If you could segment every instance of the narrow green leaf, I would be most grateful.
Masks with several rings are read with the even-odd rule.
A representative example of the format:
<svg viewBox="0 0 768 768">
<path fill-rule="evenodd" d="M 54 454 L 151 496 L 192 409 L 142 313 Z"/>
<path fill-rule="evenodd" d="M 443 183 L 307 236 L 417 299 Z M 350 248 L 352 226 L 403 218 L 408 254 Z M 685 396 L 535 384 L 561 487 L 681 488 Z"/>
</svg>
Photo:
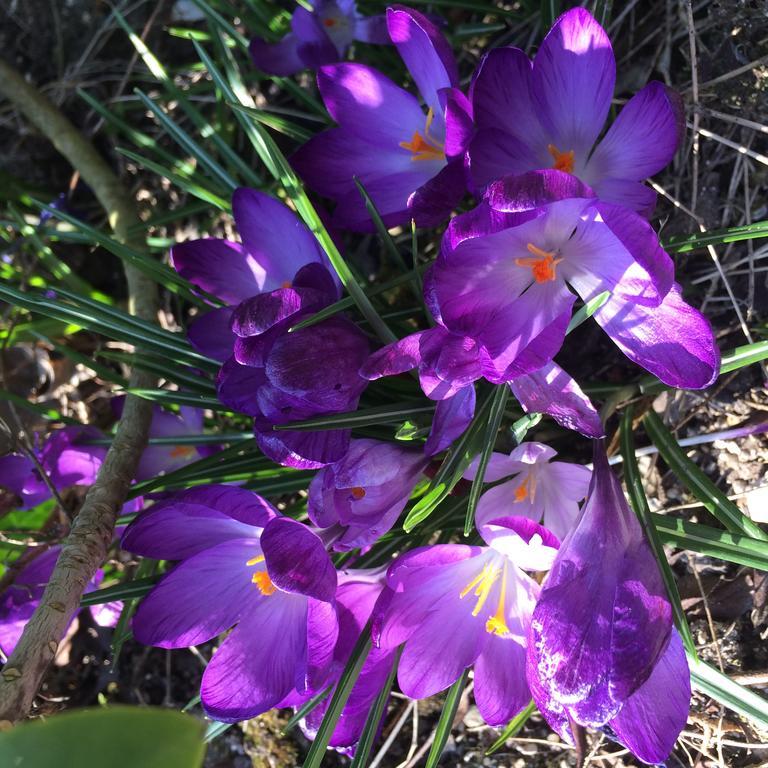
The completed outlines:
<svg viewBox="0 0 768 768">
<path fill-rule="evenodd" d="M 441 502 L 447 497 L 459 481 L 474 457 L 479 452 L 478 439 L 482 429 L 486 425 L 493 397 L 487 396 L 477 411 L 472 421 L 464 433 L 452 446 L 430 484 L 428 492 L 411 508 L 403 524 L 403 528 L 407 533 L 430 516 Z"/>
<path fill-rule="evenodd" d="M 768 341 L 762 341 L 736 348 L 723 354 L 721 361 L 720 371 L 720 375 L 736 370 L 747 365 L 753 364 L 768 359 Z"/>
<path fill-rule="evenodd" d="M 620 428 L 620 442 L 624 468 L 624 477 L 632 506 L 643 528 L 652 550 L 657 560 L 670 602 L 675 623 L 688 653 L 695 658 L 697 657 L 696 646 L 690 631 L 681 602 L 675 579 L 669 565 L 662 545 L 659 540 L 644 490 L 635 454 L 635 448 L 632 430 L 633 407 L 629 405 L 624 411 Z"/>
<path fill-rule="evenodd" d="M 661 541 L 672 546 L 727 561 L 763 570 L 768 572 L 768 545 L 765 541 L 738 534 L 734 534 L 708 526 L 659 514 L 652 514 L 653 522 Z"/>
<path fill-rule="evenodd" d="M 204 737 L 204 742 L 209 743 L 233 727 L 234 723 L 229 723 L 216 721 L 212 721 L 207 728 Z"/>
<path fill-rule="evenodd" d="M 594 314 L 598 309 L 604 305 L 611 295 L 611 291 L 604 291 L 586 303 L 573 315 L 566 330 L 566 335 L 569 334 Z"/>
<path fill-rule="evenodd" d="M 81 607 L 85 607 L 103 604 L 114 601 L 139 598 L 149 593 L 157 582 L 160 577 L 156 576 L 138 579 L 135 579 L 105 588 L 89 592 L 83 595 L 80 602 Z"/>
<path fill-rule="evenodd" d="M 468 669 L 465 669 L 459 679 L 450 687 L 438 722 L 435 731 L 435 736 L 427 758 L 425 768 L 436 768 L 451 732 L 454 720 L 468 676 Z"/>
<path fill-rule="evenodd" d="M 510 390 L 506 383 L 495 387 L 490 408 L 488 424 L 484 439 L 484 443 L 475 477 L 472 482 L 464 526 L 464 536 L 468 536 L 473 527 L 476 508 L 482 491 L 486 472 L 493 450 L 504 413 Z"/>
<path fill-rule="evenodd" d="M 735 682 L 709 664 L 689 657 L 689 664 L 691 671 L 691 678 L 694 688 L 711 697 L 720 703 L 752 721 L 762 730 L 768 729 L 768 700 L 758 695 L 749 689 Z"/>
<path fill-rule="evenodd" d="M 129 388 L 126 392 L 157 403 L 210 409 L 218 412 L 231 413 L 231 409 L 220 402 L 217 398 L 191 393 L 160 389 L 151 389 Z"/>
<path fill-rule="evenodd" d="M 745 240 L 768 237 L 768 219 L 747 225 L 695 234 L 688 236 L 684 235 L 674 236 L 662 243 L 662 247 L 670 253 L 683 253 L 707 247 Z"/>
<path fill-rule="evenodd" d="M 337 684 L 327 710 L 304 762 L 303 768 L 319 768 L 342 711 L 357 680 L 371 648 L 370 625 L 370 620 L 364 628 L 357 642 L 354 647 Z"/>
<path fill-rule="evenodd" d="M 398 423 L 417 413 L 430 413 L 434 411 L 435 405 L 425 405 L 422 400 L 375 407 L 325 416 L 273 426 L 273 430 L 326 430 L 344 428 L 353 428 L 378 424 Z"/>
<path fill-rule="evenodd" d="M 516 736 L 522 729 L 528 720 L 538 709 L 532 699 L 526 707 L 511 720 L 497 739 L 485 753 L 486 756 L 490 756 L 503 748 L 508 740 Z"/>
<path fill-rule="evenodd" d="M 311 698 L 300 707 L 296 711 L 291 717 L 282 729 L 281 734 L 285 735 L 295 728 L 300 722 L 303 719 L 321 704 L 331 693 L 333 686 L 329 686 Z"/>
<path fill-rule="evenodd" d="M 370 709 L 362 732 L 360 736 L 350 768 L 364 768 L 367 764 L 372 747 L 377 735 L 387 702 L 393 686 L 402 649 L 401 646 L 393 658 L 392 667 L 386 680 Z"/>
<path fill-rule="evenodd" d="M 237 111 L 241 111 L 247 116 L 291 138 L 303 143 L 313 136 L 314 134 L 310 131 L 277 114 L 273 114 L 263 109 L 247 107 L 237 102 L 227 102 L 228 106 Z"/>
<path fill-rule="evenodd" d="M 534 412 L 525 415 L 513 423 L 511 427 L 512 435 L 516 445 L 520 445 L 524 440 L 528 431 L 539 423 L 543 417 L 543 414 Z"/>
<path fill-rule="evenodd" d="M 644 418 L 645 427 L 653 443 L 657 446 L 662 457 L 675 474 L 717 519 L 732 532 L 742 533 L 754 538 L 768 541 L 768 536 L 752 521 L 744 515 L 735 504 L 728 499 L 685 454 L 657 414 L 650 410 Z"/>
</svg>

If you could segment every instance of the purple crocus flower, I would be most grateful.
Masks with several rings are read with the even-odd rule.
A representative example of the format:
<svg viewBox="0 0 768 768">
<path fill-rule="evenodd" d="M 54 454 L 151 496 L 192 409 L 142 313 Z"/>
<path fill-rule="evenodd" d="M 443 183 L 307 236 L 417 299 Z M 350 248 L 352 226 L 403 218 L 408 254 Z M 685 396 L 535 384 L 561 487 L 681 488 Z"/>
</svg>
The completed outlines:
<svg viewBox="0 0 768 768">
<path fill-rule="evenodd" d="M 479 501 L 475 516 L 475 525 L 479 530 L 496 519 L 510 515 L 526 517 L 545 526 L 561 540 L 567 535 L 578 517 L 579 503 L 586 495 L 590 483 L 591 471 L 586 467 L 570 463 L 551 461 L 557 451 L 541 443 L 530 442 L 521 444 L 508 455 L 492 452 L 483 481 L 490 483 L 507 479 L 484 492 Z M 465 479 L 473 480 L 480 460 L 476 459 L 464 475 Z"/>
<path fill-rule="evenodd" d="M 561 15 L 545 38 L 533 62 L 519 48 L 496 48 L 485 55 L 473 79 L 471 93 L 476 131 L 468 150 L 471 178 L 479 189 L 508 174 L 521 174 L 535 169 L 553 168 L 573 174 L 590 186 L 601 200 L 629 207 L 648 217 L 653 211 L 657 194 L 641 182 L 669 164 L 679 144 L 684 130 L 683 108 L 679 96 L 660 82 L 651 82 L 629 101 L 599 143 L 614 91 L 616 64 L 608 34 L 584 8 L 574 8 Z"/>
<path fill-rule="evenodd" d="M 240 243 L 218 238 L 204 238 L 176 244 L 171 251 L 171 262 L 178 273 L 197 287 L 218 298 L 228 306 L 210 311 L 191 323 L 188 332 L 190 342 L 201 352 L 223 363 L 231 356 L 235 337 L 230 330 L 232 308 L 258 294 L 291 286 L 298 271 L 308 264 L 327 264 L 325 255 L 311 232 L 287 207 L 267 194 L 248 188 L 239 188 L 233 193 L 232 207 L 235 226 L 241 238 Z"/>
<path fill-rule="evenodd" d="M 272 429 L 277 425 L 354 409 L 367 382 L 356 373 L 369 352 L 367 337 L 342 314 L 296 332 L 287 333 L 300 319 L 340 299 L 339 279 L 327 269 L 327 259 L 311 232 L 288 208 L 267 195 L 250 189 L 238 189 L 233 196 L 233 213 L 243 245 L 219 239 L 203 239 L 174 246 L 172 257 L 176 270 L 194 284 L 230 305 L 207 313 L 189 327 L 190 341 L 201 351 L 223 362 L 217 380 L 218 399 L 235 410 L 253 416 L 257 442 L 264 453 L 276 462 L 297 468 L 316 469 L 341 458 L 349 446 L 350 430 L 305 431 Z"/>
<path fill-rule="evenodd" d="M 341 460 L 322 469 L 315 475 L 309 488 L 308 513 L 313 523 L 322 528 L 333 528 L 340 532 L 334 543 L 335 550 L 344 551 L 372 544 L 392 527 L 405 506 L 428 461 L 423 454 L 389 443 L 368 439 L 352 440 L 348 452 Z"/>
<path fill-rule="evenodd" d="M 61 551 L 61 546 L 54 546 L 39 554 L 29 549 L 21 556 L 34 555 L 18 572 L 11 583 L 0 595 L 0 652 L 6 657 L 10 656 L 19 640 L 26 624 L 38 606 Z M 89 608 L 95 622 L 101 626 L 114 627 L 119 617 L 119 610 L 121 603 L 104 604 Z M 97 570 L 83 592 L 88 593 L 98 588 L 103 576 L 103 571 Z"/>
<path fill-rule="evenodd" d="M 372 199 L 385 224 L 390 227 L 406 223 L 413 218 L 419 227 L 439 224 L 462 197 L 466 187 L 463 164 L 470 105 L 458 87 L 458 73 L 451 49 L 435 26 L 421 13 L 396 5 L 387 10 L 387 22 L 390 35 L 427 107 L 426 116 L 417 99 L 374 69 L 354 62 L 323 67 L 318 74 L 318 86 L 326 106 L 338 126 L 313 138 L 292 157 L 292 164 L 313 190 L 337 202 L 333 220 L 341 227 L 358 231 L 374 231 L 374 226 L 353 180 L 357 177 Z"/>
<path fill-rule="evenodd" d="M 596 442 L 591 486 L 579 519 L 562 544 L 544 584 L 532 617 L 528 653 L 528 674 L 533 696 L 545 717 L 561 735 L 570 738 L 569 720 L 591 727 L 608 726 L 639 758 L 655 764 L 666 758 L 687 718 L 690 691 L 689 673 L 680 640 L 672 628 L 671 609 L 658 566 L 637 520 L 628 507 L 619 483 L 609 468 L 603 445 Z"/>
<path fill-rule="evenodd" d="M 707 387 L 719 373 L 719 355 L 711 327 L 701 313 L 683 301 L 680 287 L 674 283 L 674 266 L 650 225 L 633 211 L 600 201 L 573 176 L 553 169 L 506 178 L 490 185 L 480 207 L 453 222 L 443 241 L 443 248 L 431 272 L 425 293 L 431 310 L 444 327 L 465 339 L 449 359 L 474 375 L 478 369 L 491 381 L 507 381 L 540 368 L 562 345 L 575 298 L 570 287 L 587 303 L 606 291 L 611 295 L 593 316 L 624 354 L 672 387 L 695 389 Z"/>
<path fill-rule="evenodd" d="M 271 75 L 284 76 L 293 74 L 307 68 L 313 68 L 342 60 L 353 41 L 386 44 L 390 43 L 384 14 L 366 17 L 359 14 L 354 0 L 316 0 L 310 3 L 312 10 L 300 6 L 295 9 L 291 19 L 291 32 L 278 43 L 270 44 L 258 38 L 251 41 L 250 52 L 256 67 Z"/>
<path fill-rule="evenodd" d="M 339 637 L 334 654 L 334 677 L 341 674 L 357 641 L 371 616 L 377 600 L 385 586 L 386 568 L 364 570 L 352 569 L 338 572 L 339 585 L 335 596 L 339 618 Z M 370 708 L 381 690 L 394 662 L 394 649 L 371 648 L 330 739 L 329 746 L 349 754 L 353 752 L 365 725 Z M 309 713 L 302 723 L 302 730 L 309 739 L 314 738 L 325 714 L 331 695 L 327 699 Z"/>
<path fill-rule="evenodd" d="M 143 600 L 133 620 L 134 635 L 141 643 L 174 649 L 207 642 L 236 625 L 214 655 L 203 676 L 200 696 L 207 715 L 229 723 L 247 719 L 279 705 L 293 690 L 318 692 L 330 672 L 339 627 L 334 600 L 337 584 L 336 573 L 319 536 L 297 521 L 279 516 L 268 502 L 256 494 L 239 488 L 214 485 L 185 491 L 154 506 L 130 525 L 123 538 L 123 548 L 148 557 L 180 561 Z"/>
<path fill-rule="evenodd" d="M 388 590 L 383 593 L 376 610 L 374 641 L 380 648 L 389 649 L 405 644 L 398 668 L 398 682 L 404 694 L 417 699 L 436 694 L 451 685 L 467 667 L 474 666 L 475 698 L 481 716 L 491 725 L 505 724 L 528 703 L 530 696 L 525 674 L 526 645 L 530 618 L 539 592 L 538 584 L 522 570 L 546 570 L 551 565 L 559 542 L 553 534 L 527 518 L 504 517 L 484 527 L 481 533 L 489 547 L 448 544 L 418 548 L 399 557 L 390 567 L 387 578 Z"/>
</svg>

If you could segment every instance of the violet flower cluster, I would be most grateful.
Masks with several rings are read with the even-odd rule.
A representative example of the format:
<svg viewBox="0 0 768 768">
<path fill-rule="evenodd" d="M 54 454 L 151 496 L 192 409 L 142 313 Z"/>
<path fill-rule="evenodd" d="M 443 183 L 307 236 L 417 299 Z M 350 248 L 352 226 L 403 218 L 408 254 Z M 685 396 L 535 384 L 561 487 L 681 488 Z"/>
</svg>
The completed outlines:
<svg viewBox="0 0 768 768">
<path fill-rule="evenodd" d="M 260 451 L 279 465 L 316 471 L 307 491 L 306 522 L 250 490 L 222 484 L 192 488 L 154 502 L 127 527 L 121 545 L 130 552 L 170 564 L 164 576 L 140 604 L 132 624 L 137 641 L 165 648 L 217 645 L 200 685 L 202 706 L 212 719 L 234 723 L 277 707 L 299 707 L 336 684 L 361 633 L 370 632 L 372 645 L 329 744 L 354 751 L 373 703 L 396 662 L 398 688 L 414 700 L 442 692 L 471 668 L 477 707 L 488 725 L 503 726 L 532 702 L 561 739 L 574 744 L 580 727 L 596 728 L 651 765 L 665 761 L 687 719 L 691 678 L 657 562 L 607 462 L 600 415 L 578 383 L 554 361 L 565 340 L 577 300 L 594 307 L 593 317 L 624 355 L 671 387 L 705 389 L 719 373 L 719 354 L 707 319 L 683 299 L 670 258 L 649 221 L 656 195 L 643 181 L 668 163 L 679 145 L 683 124 L 680 99 L 664 85 L 652 82 L 631 98 L 604 133 L 617 72 L 608 34 L 584 8 L 573 9 L 557 19 L 532 60 L 518 48 L 498 48 L 483 56 L 465 95 L 451 47 L 429 17 L 397 5 L 381 17 L 360 17 L 352 1 L 318 2 L 294 11 L 291 33 L 277 44 L 255 39 L 250 50 L 258 68 L 280 76 L 318 65 L 317 87 L 335 126 L 313 137 L 290 158 L 309 188 L 334 204 L 333 225 L 364 234 L 376 228 L 356 182 L 362 185 L 387 227 L 447 225 L 422 285 L 429 323 L 380 348 L 352 316 L 338 310 L 309 325 L 297 325 L 340 300 L 342 285 L 317 239 L 288 206 L 264 192 L 240 187 L 231 201 L 239 242 L 210 237 L 174 245 L 171 265 L 194 286 L 220 301 L 190 323 L 187 334 L 195 349 L 221 363 L 216 387 L 221 403 L 251 418 Z M 412 499 L 422 497 L 441 457 L 475 421 L 477 392 L 506 386 L 525 413 L 549 415 L 559 426 L 593 440 L 593 468 L 555 460 L 555 450 L 539 442 L 522 442 L 509 454 L 490 452 L 474 520 L 479 539 L 401 549 L 389 562 L 364 557 L 397 525 Z M 431 426 L 411 442 L 376 439 L 333 424 L 333 416 L 355 411 L 369 383 L 412 372 L 434 409 Z M 409 91 L 366 64 L 340 62 L 353 40 L 392 43 L 408 72 Z M 27 507 L 46 495 L 22 457 L 10 457 L 7 486 Z M 95 451 L 67 465 L 71 483 L 87 483 L 102 455 Z M 469 440 L 463 478 L 479 483 L 480 448 Z M 304 731 L 313 738 L 328 704 L 328 696 L 303 719 Z M 330 428 L 308 429 L 294 423 L 329 416 Z"/>
</svg>

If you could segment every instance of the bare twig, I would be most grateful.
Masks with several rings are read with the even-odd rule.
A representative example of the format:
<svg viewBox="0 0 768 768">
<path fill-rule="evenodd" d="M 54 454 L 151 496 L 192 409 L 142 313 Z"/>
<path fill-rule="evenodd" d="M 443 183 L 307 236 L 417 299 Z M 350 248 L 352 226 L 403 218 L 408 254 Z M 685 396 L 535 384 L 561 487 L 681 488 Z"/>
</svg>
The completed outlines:
<svg viewBox="0 0 768 768">
<path fill-rule="evenodd" d="M 7 726 L 27 716 L 45 673 L 56 652 L 71 617 L 77 611 L 83 591 L 104 558 L 113 536 L 115 521 L 146 443 L 151 417 L 151 402 L 128 396 L 114 441 L 72 527 L 41 600 L 0 676 L 0 725 Z M 0 61 L 0 92 L 64 155 L 92 189 L 106 212 L 116 238 L 136 249 L 144 249 L 143 239 L 129 236 L 129 227 L 140 223 L 132 200 L 125 192 L 119 180 L 95 149 L 54 105 L 7 63 Z M 158 305 L 157 286 L 148 277 L 125 265 L 130 312 L 146 320 L 156 322 Z M 141 388 L 154 386 L 153 377 L 135 370 L 130 385 Z"/>
</svg>

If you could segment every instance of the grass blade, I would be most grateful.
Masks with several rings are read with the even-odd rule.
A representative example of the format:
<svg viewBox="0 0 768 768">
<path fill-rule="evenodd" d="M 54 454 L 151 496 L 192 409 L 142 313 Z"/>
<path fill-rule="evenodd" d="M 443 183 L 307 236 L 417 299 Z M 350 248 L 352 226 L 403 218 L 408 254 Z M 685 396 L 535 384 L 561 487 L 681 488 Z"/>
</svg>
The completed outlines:
<svg viewBox="0 0 768 768">
<path fill-rule="evenodd" d="M 468 536 L 473 527 L 476 508 L 483 488 L 484 479 L 504 413 L 510 390 L 508 386 L 503 384 L 496 387 L 492 397 L 492 402 L 490 408 L 488 425 L 484 440 L 483 449 L 481 453 L 477 471 L 470 490 L 468 504 L 464 526 L 464 536 Z"/>
<path fill-rule="evenodd" d="M 158 576 L 136 579 L 109 587 L 89 592 L 83 595 L 80 603 L 81 607 L 85 607 L 103 604 L 114 601 L 139 598 L 149 593 L 159 579 L 159 575 Z"/>
<path fill-rule="evenodd" d="M 468 676 L 468 669 L 465 669 L 461 676 L 449 689 L 440 718 L 436 727 L 434 740 L 428 755 L 425 768 L 436 768 L 451 732 L 454 720 Z"/>
<path fill-rule="evenodd" d="M 435 406 L 431 404 L 425 405 L 423 401 L 415 401 L 374 407 L 320 417 L 273 426 L 273 430 L 324 430 L 361 427 L 370 425 L 398 423 L 417 413 L 430 413 L 434 411 Z"/>
<path fill-rule="evenodd" d="M 716 518 L 729 530 L 736 533 L 742 533 L 753 538 L 768 541 L 768 536 L 757 525 L 743 514 L 735 504 L 727 498 L 685 454 L 662 422 L 659 416 L 650 410 L 644 417 L 644 424 L 653 443 L 658 447 L 660 455 L 675 474 Z"/>
<path fill-rule="evenodd" d="M 485 753 L 486 756 L 490 756 L 504 747 L 507 741 L 517 735 L 522 729 L 527 721 L 538 710 L 532 699 L 526 707 L 517 714 L 504 729 L 497 739 Z"/>
<path fill-rule="evenodd" d="M 371 648 L 370 625 L 370 620 L 364 628 L 338 681 L 327 710 L 304 762 L 303 768 L 319 768 L 342 711 L 357 680 Z"/>
<path fill-rule="evenodd" d="M 675 236 L 662 243 L 662 247 L 670 253 L 684 253 L 703 248 L 734 242 L 759 238 L 768 237 L 768 219 L 747 225 L 712 231 L 686 236 Z"/>
</svg>

